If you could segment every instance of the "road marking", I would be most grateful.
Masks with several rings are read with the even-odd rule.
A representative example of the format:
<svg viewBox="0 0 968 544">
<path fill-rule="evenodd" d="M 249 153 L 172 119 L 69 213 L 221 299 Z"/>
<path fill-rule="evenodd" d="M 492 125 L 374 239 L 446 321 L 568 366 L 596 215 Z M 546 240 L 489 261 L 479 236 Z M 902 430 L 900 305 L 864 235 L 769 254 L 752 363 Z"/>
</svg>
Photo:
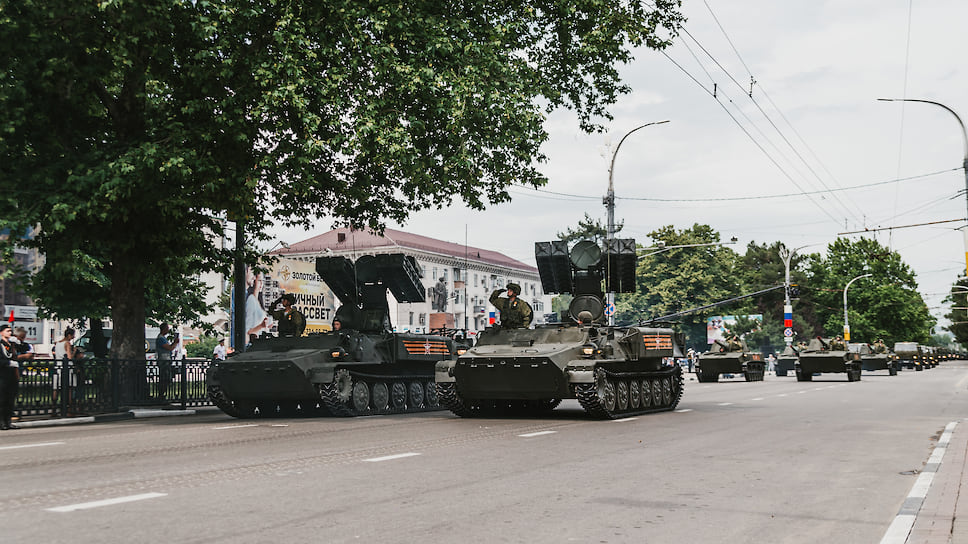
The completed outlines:
<svg viewBox="0 0 968 544">
<path fill-rule="evenodd" d="M 629 418 L 624 418 L 612 420 L 612 422 L 623 422 L 634 421 L 638 419 L 637 417 L 627 417 Z"/>
<path fill-rule="evenodd" d="M 779 394 L 776 396 L 781 397 L 785 397 L 788 395 L 786 394 Z"/>
<path fill-rule="evenodd" d="M 363 461 L 370 462 L 379 462 L 417 456 L 422 455 L 419 453 L 412 452 L 408 453 L 398 454 L 381 457 L 366 459 Z"/>
<path fill-rule="evenodd" d="M 125 503 L 155 498 L 166 496 L 168 494 L 162 493 L 147 493 L 142 494 L 90 502 L 45 509 L 48 511 L 55 512 L 68 512 L 85 509 L 88 509 Z"/>
<path fill-rule="evenodd" d="M 730 402 L 723 402 L 725 403 L 720 403 L 717 405 L 722 406 L 728 406 L 734 404 Z"/>
<path fill-rule="evenodd" d="M 541 432 L 537 432 L 531 433 L 518 435 L 519 437 L 523 437 L 527 438 L 539 436 L 543 435 L 554 434 L 558 432 L 556 431 L 539 431 Z"/>
<path fill-rule="evenodd" d="M 245 428 L 250 427 L 256 427 L 259 425 L 257 424 L 242 424 L 244 425 L 239 425 L 225 426 L 215 427 L 214 429 L 218 430 L 231 429 Z"/>
<path fill-rule="evenodd" d="M 271 427 L 287 427 L 290 425 L 286 424 L 272 424 Z"/>
<path fill-rule="evenodd" d="M 904 544 L 908 537 L 923 503 L 930 489 L 936 472 L 934 470 L 920 473 L 909 494 L 906 498 L 902 507 L 889 527 L 880 542 L 882 544 Z M 944 431 L 933 451 L 927 464 L 935 463 L 940 465 L 957 422 L 950 422 L 946 426 Z"/>
<path fill-rule="evenodd" d="M 62 445 L 66 442 L 49 442 L 47 443 L 40 443 L 20 445 L 8 446 L 0 447 L 0 450 L 6 450 L 28 448 L 37 447 L 41 447 L 57 445 Z"/>
<path fill-rule="evenodd" d="M 798 394 L 803 394 L 808 391 L 804 390 L 800 390 L 802 391 L 798 391 Z"/>
<path fill-rule="evenodd" d="M 760 401 L 765 399 L 763 397 L 760 397 L 751 399 L 753 401 Z"/>
<path fill-rule="evenodd" d="M 681 413 L 690 412 L 693 410 L 691 409 L 678 409 L 680 410 L 675 410 L 676 413 Z"/>
</svg>

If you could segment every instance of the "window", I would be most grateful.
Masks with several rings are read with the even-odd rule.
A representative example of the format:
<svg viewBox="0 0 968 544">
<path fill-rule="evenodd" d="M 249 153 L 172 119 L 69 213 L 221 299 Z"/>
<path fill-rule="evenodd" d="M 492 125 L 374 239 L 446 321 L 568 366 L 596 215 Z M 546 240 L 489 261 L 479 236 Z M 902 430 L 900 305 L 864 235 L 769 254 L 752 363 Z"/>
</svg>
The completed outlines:
<svg viewBox="0 0 968 544">
<path fill-rule="evenodd" d="M 449 269 L 445 268 L 442 271 L 443 277 L 445 282 L 448 282 L 449 273 Z"/>
<path fill-rule="evenodd" d="M 435 267 L 433 269 L 433 274 L 432 278 L 435 283 L 438 279 L 439 278 L 438 273 L 438 269 L 439 268 Z"/>
<path fill-rule="evenodd" d="M 409 312 L 409 325 L 411 325 L 411 327 L 414 323 L 414 312 Z"/>
</svg>

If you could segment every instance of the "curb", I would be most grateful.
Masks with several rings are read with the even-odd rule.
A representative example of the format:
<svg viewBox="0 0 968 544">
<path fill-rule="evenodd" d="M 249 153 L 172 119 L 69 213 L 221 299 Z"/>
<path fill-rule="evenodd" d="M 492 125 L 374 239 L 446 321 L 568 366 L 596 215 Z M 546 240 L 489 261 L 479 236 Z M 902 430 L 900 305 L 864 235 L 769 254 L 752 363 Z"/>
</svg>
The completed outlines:
<svg viewBox="0 0 968 544">
<path fill-rule="evenodd" d="M 23 421 L 17 422 L 17 426 L 24 429 L 29 428 L 51 427 L 84 424 L 109 422 L 140 418 L 145 418 L 179 416 L 195 415 L 197 410 L 173 410 L 151 409 L 138 409 L 124 412 L 81 417 L 51 419 L 47 420 L 29 421 Z"/>
</svg>

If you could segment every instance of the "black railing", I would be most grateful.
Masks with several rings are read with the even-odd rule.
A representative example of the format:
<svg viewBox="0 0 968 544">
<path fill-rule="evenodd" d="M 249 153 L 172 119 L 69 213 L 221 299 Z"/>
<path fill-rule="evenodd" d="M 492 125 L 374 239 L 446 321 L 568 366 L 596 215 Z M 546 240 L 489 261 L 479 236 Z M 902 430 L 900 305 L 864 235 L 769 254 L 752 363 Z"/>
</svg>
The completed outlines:
<svg viewBox="0 0 968 544">
<path fill-rule="evenodd" d="M 210 405 L 204 377 L 212 361 L 204 359 L 190 359 L 166 362 L 162 361 L 103 359 L 72 361 L 38 360 L 21 363 L 19 392 L 14 410 L 20 416 L 53 415 L 74 415 L 118 412 L 137 407 L 179 406 L 184 409 L 190 406 Z"/>
</svg>

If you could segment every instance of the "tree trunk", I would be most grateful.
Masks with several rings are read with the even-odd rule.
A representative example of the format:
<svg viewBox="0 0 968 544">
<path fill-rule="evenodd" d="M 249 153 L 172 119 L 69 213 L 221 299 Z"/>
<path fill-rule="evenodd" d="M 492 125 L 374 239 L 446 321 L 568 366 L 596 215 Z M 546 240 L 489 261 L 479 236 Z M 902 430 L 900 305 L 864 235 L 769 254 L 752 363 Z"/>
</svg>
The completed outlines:
<svg viewBox="0 0 968 544">
<path fill-rule="evenodd" d="M 122 359 L 145 359 L 145 287 L 144 278 L 126 255 L 116 255 L 112 261 L 111 306 L 111 313 L 113 324 L 111 356 Z"/>
</svg>

